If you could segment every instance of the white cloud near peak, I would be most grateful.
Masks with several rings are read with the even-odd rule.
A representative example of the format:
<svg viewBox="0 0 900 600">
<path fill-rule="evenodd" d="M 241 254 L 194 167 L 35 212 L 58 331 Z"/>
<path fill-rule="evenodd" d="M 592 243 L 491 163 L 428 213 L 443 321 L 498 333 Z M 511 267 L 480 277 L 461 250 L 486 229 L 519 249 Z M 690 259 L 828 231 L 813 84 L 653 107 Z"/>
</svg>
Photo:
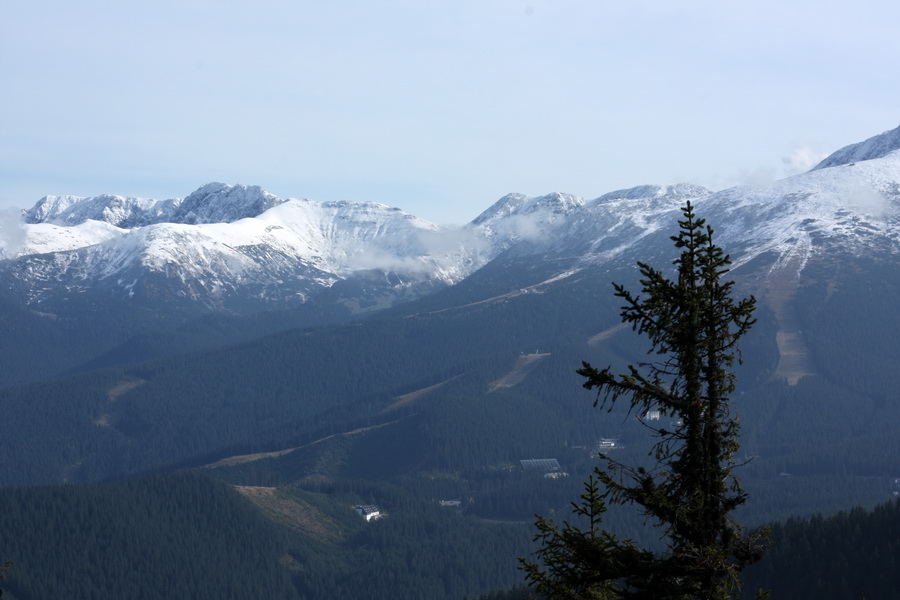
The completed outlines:
<svg viewBox="0 0 900 600">
<path fill-rule="evenodd" d="M 823 153 L 816 150 L 810 145 L 802 144 L 804 145 L 796 145 L 788 156 L 781 157 L 788 175 L 792 175 L 806 172 L 813 168 L 827 156 L 827 153 Z"/>
</svg>

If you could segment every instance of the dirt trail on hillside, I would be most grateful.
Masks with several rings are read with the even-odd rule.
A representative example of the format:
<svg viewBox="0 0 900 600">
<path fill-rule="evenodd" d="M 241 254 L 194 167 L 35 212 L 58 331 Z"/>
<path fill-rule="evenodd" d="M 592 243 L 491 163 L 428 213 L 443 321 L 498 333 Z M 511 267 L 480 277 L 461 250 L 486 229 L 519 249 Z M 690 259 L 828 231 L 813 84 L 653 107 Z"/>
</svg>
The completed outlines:
<svg viewBox="0 0 900 600">
<path fill-rule="evenodd" d="M 776 335 L 776 342 L 779 353 L 779 361 L 776 369 L 772 376 L 773 380 L 785 381 L 790 385 L 796 385 L 801 378 L 815 373 L 813 362 L 810 357 L 808 348 L 801 330 L 801 324 L 794 300 L 796 294 L 799 274 L 805 263 L 808 248 L 800 248 L 774 266 L 768 281 L 768 288 L 765 293 L 765 298 L 775 314 L 779 329 Z"/>
<path fill-rule="evenodd" d="M 589 338 L 587 343 L 591 346 L 595 346 L 601 342 L 609 339 L 618 332 L 623 330 L 627 327 L 629 327 L 629 323 L 624 322 L 607 329 Z"/>
<path fill-rule="evenodd" d="M 371 426 L 359 428 L 349 431 L 330 435 L 300 446 L 275 451 L 231 456 L 202 466 L 201 468 L 212 469 L 223 467 L 228 467 L 255 461 L 263 459 L 279 457 L 293 452 L 302 448 L 306 448 L 323 442 L 330 439 L 341 436 L 351 436 L 380 428 L 398 422 L 398 420 L 388 422 Z"/>
<path fill-rule="evenodd" d="M 525 378 L 542 360 L 551 355 L 547 353 L 520 354 L 514 369 L 499 379 L 491 382 L 489 391 L 493 391 L 499 388 L 510 388 L 522 382 Z"/>
<path fill-rule="evenodd" d="M 461 376 L 456 376 L 451 378 L 430 386 L 405 394 L 396 397 L 395 402 L 385 408 L 382 412 L 388 412 L 412 404 L 422 397 L 440 388 L 446 384 L 456 379 Z"/>
</svg>

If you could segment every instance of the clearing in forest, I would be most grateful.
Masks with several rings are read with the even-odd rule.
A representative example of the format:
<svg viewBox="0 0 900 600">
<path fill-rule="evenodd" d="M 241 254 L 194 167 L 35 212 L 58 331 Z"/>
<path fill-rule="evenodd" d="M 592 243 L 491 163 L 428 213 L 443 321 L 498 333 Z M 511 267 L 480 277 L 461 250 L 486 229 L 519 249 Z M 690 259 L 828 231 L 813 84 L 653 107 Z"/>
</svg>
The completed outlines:
<svg viewBox="0 0 900 600">
<path fill-rule="evenodd" d="M 489 391 L 492 392 L 500 388 L 510 388 L 521 383 L 530 372 L 544 359 L 551 355 L 548 353 L 534 353 L 530 354 L 520 354 L 514 369 L 499 379 L 491 382 Z"/>
<path fill-rule="evenodd" d="M 776 335 L 776 342 L 780 359 L 771 379 L 783 381 L 792 386 L 805 376 L 814 374 L 815 370 L 801 328 L 800 320 L 794 300 L 796 295 L 799 275 L 805 264 L 808 252 L 808 248 L 797 250 L 780 260 L 770 273 L 767 290 L 765 296 L 775 315 L 779 330 Z"/>
<path fill-rule="evenodd" d="M 244 486 L 235 486 L 236 490 L 255 504 L 267 518 L 286 526 L 296 531 L 310 535 L 320 540 L 325 541 L 338 539 L 340 529 L 333 520 L 316 507 L 300 498 L 284 494 L 274 487 Z"/>
</svg>

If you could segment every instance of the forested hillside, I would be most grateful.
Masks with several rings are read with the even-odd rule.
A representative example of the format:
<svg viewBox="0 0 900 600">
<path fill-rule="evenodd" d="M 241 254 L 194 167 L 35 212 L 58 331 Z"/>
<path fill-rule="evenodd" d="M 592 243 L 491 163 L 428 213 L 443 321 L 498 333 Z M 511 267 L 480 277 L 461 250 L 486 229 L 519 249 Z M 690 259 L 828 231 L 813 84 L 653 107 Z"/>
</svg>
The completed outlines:
<svg viewBox="0 0 900 600">
<path fill-rule="evenodd" d="M 806 519 L 791 519 L 773 527 L 770 548 L 761 562 L 749 568 L 746 573 L 745 597 L 751 597 L 750 592 L 760 588 L 771 590 L 773 598 L 814 598 L 818 600 L 836 600 L 852 598 L 884 599 L 900 597 L 900 501 L 895 500 L 869 510 L 857 508 L 826 517 L 819 515 Z"/>
<path fill-rule="evenodd" d="M 361 597 L 384 600 L 400 597 L 459 598 L 515 581 L 515 557 L 531 535 L 525 524 L 483 522 L 390 485 L 374 482 L 322 486 L 313 491 L 242 488 L 242 493 L 209 478 L 189 473 L 174 473 L 111 483 L 0 489 L 0 539 L 5 554 L 14 558 L 12 569 L 3 585 L 5 599 L 69 598 L 76 600 L 167 598 L 180 599 Z M 368 524 L 354 512 L 353 506 L 376 495 L 391 509 L 383 519 Z"/>
<path fill-rule="evenodd" d="M 155 598 L 209 599 L 262 597 L 273 598 L 299 598 L 288 569 L 283 566 L 291 546 L 290 538 L 225 485 L 191 474 L 174 474 L 115 483 L 0 489 L 0 527 L 3 553 L 14 561 L 11 571 L 4 583 L 4 599 L 33 600 L 48 598 L 69 598 L 77 600 L 108 598 L 148 599 Z"/>
<path fill-rule="evenodd" d="M 480 294 L 477 280 L 355 323 L 287 331 L 229 347 L 88 372 L 71 378 L 0 391 L 0 439 L 5 463 L 0 477 L 7 487 L 68 481 L 75 486 L 2 489 L 18 516 L 4 531 L 0 557 L 17 563 L 7 586 L 15 598 L 45 597 L 23 586 L 79 586 L 78 574 L 89 570 L 76 550 L 51 554 L 56 534 L 42 528 L 46 522 L 71 537 L 122 550 L 108 563 L 124 570 L 144 559 L 129 557 L 145 545 L 156 549 L 153 560 L 183 562 L 184 554 L 168 554 L 165 527 L 173 529 L 170 540 L 201 533 L 207 515 L 236 511 L 233 521 L 263 532 L 253 570 L 273 590 L 314 598 L 330 596 L 461 598 L 508 587 L 522 580 L 514 558 L 530 554 L 533 513 L 565 515 L 594 466 L 600 445 L 614 439 L 618 455 L 631 463 L 646 457 L 648 434 L 637 418 L 596 410 L 575 372 L 583 360 L 617 366 L 641 359 L 646 348 L 620 321 L 609 280 L 634 284 L 634 273 L 587 269 L 550 285 L 523 288 L 517 278 L 524 272 L 539 283 L 548 273 L 524 259 L 510 258 L 482 275 L 491 284 Z M 777 335 L 784 316 L 755 284 L 769 263 L 747 264 L 734 272 L 742 289 L 762 296 L 757 323 L 745 341 L 734 401 L 741 420 L 742 457 L 750 461 L 737 471 L 751 497 L 739 520 L 753 525 L 884 502 L 900 469 L 900 448 L 891 424 L 900 419 L 895 391 L 900 383 L 890 363 L 900 316 L 885 297 L 900 294 L 900 269 L 891 261 L 810 264 L 806 280 L 796 289 L 797 315 L 808 352 L 807 373 L 791 384 L 774 376 L 780 363 Z M 225 527 L 186 581 L 218 577 L 239 589 L 244 583 L 220 575 L 245 558 L 230 554 L 237 533 Z M 143 523 L 146 515 L 164 515 L 170 522 L 138 546 L 128 545 L 129 528 L 92 525 L 93 519 Z M 252 506 L 230 489 L 201 478 L 144 478 L 99 484 L 91 481 L 192 468 L 244 490 Z M 608 525 L 626 535 L 646 536 L 635 519 L 610 511 Z M 522 466 L 526 459 L 555 459 L 560 467 L 555 479 Z M 375 504 L 387 516 L 368 524 L 352 511 L 356 504 Z M 111 570 L 101 587 L 86 587 L 85 597 L 99 597 L 123 571 Z M 91 565 L 108 559 L 92 548 Z M 184 541 L 185 552 L 204 552 Z"/>
<path fill-rule="evenodd" d="M 85 298 L 77 296 L 66 299 L 66 308 L 79 316 L 71 318 L 33 310 L 16 298 L 7 290 L 0 290 L 0 357 L 5 367 L 0 374 L 0 388 L 56 379 L 75 373 L 148 360 L 156 357 L 178 355 L 219 347 L 261 337 L 266 334 L 294 328 L 316 326 L 350 320 L 350 313 L 340 307 L 303 306 L 288 310 L 276 310 L 239 316 L 182 309 L 169 303 L 151 308 L 124 307 L 104 296 Z"/>
</svg>

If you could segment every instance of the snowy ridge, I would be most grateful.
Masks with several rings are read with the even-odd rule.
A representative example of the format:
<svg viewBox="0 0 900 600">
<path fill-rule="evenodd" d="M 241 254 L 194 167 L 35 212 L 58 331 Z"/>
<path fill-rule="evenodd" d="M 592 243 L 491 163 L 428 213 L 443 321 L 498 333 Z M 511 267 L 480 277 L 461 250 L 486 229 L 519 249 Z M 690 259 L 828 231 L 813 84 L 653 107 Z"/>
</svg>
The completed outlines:
<svg viewBox="0 0 900 600">
<path fill-rule="evenodd" d="M 900 248 L 900 155 L 889 153 L 883 157 L 862 162 L 814 170 L 808 173 L 785 179 L 765 188 L 734 188 L 711 195 L 704 207 L 707 219 L 717 224 L 721 241 L 739 248 L 751 257 L 768 250 L 784 254 L 810 240 L 811 252 L 824 252 L 837 247 L 856 253 L 879 248 L 897 252 Z"/>
<path fill-rule="evenodd" d="M 208 184 L 182 200 L 157 201 L 109 196 L 90 198 L 46 197 L 25 214 L 26 241 L 21 247 L 3 249 L 19 257 L 8 265 L 12 276 L 26 284 L 28 302 L 42 302 L 53 296 L 55 290 L 45 282 L 59 281 L 67 293 L 100 285 L 116 289 L 128 299 L 141 292 L 141 281 L 154 272 L 171 282 L 175 294 L 215 307 L 227 299 L 252 294 L 262 303 L 304 302 L 342 279 L 371 270 L 403 274 L 387 286 L 407 297 L 419 286 L 445 285 L 458 281 L 487 258 L 462 236 L 446 235 L 440 227 L 395 208 L 373 203 L 330 202 L 322 203 L 301 199 L 283 200 L 257 187 Z M 128 228 L 132 223 L 149 223 Z"/>
<path fill-rule="evenodd" d="M 858 143 L 852 144 L 840 149 L 827 157 L 811 170 L 850 164 L 856 162 L 875 159 L 884 157 L 890 153 L 900 149 L 900 126 Z"/>
<path fill-rule="evenodd" d="M 598 204 L 616 200 L 651 200 L 655 199 L 668 200 L 687 200 L 709 195 L 710 191 L 702 186 L 684 183 L 671 185 L 644 185 L 622 190 L 614 191 L 603 195 L 592 202 L 592 204 Z"/>
<path fill-rule="evenodd" d="M 88 220 L 77 225 L 66 226 L 49 223 L 41 223 L 25 225 L 26 237 L 24 245 L 12 249 L 17 256 L 63 252 L 75 250 L 123 236 L 127 231 L 104 221 Z"/>
<path fill-rule="evenodd" d="M 236 185 L 232 186 L 220 183 L 211 183 L 203 186 L 185 198 L 160 200 L 110 195 L 91 197 L 63 196 L 46 196 L 24 214 L 24 222 L 33 224 L 44 223 L 66 226 L 76 226 L 90 220 L 108 223 L 117 227 L 130 229 L 160 223 L 179 223 L 190 224 L 224 222 L 231 222 L 244 218 L 256 216 L 284 201 L 256 186 Z"/>
<path fill-rule="evenodd" d="M 160 201 L 151 199 L 105 195 L 93 197 L 61 196 L 46 196 L 38 201 L 36 205 L 23 214 L 24 222 L 32 224 L 50 224 L 62 226 L 76 226 L 90 220 L 104 222 L 114 226 L 128 228 L 146 225 L 166 219 L 180 200 L 174 199 Z"/>
<path fill-rule="evenodd" d="M 590 201 L 561 192 L 536 197 L 509 193 L 463 228 L 449 230 L 383 204 L 281 199 L 255 186 L 207 184 L 183 199 L 156 200 L 110 196 L 91 197 L 47 196 L 24 214 L 25 243 L 1 248 L 0 277 L 13 278 L 27 302 L 38 303 L 76 291 L 97 288 L 124 298 L 173 294 L 215 308 L 231 299 L 251 297 L 264 306 L 307 301 L 336 283 L 356 278 L 360 292 L 370 295 L 368 306 L 385 306 L 460 281 L 503 253 L 539 261 L 544 254 L 567 258 L 560 265 L 561 273 L 585 264 L 624 259 L 632 261 L 649 238 L 665 240 L 688 199 L 716 229 L 717 241 L 727 247 L 738 266 L 765 252 L 778 257 L 804 257 L 789 263 L 802 265 L 807 258 L 837 250 L 848 252 L 900 252 L 900 151 L 900 128 L 840 150 L 812 171 L 762 187 L 738 187 L 716 192 L 691 184 L 647 185 L 611 192 Z M 361 309 L 364 303 L 348 297 L 347 305 Z"/>
</svg>

